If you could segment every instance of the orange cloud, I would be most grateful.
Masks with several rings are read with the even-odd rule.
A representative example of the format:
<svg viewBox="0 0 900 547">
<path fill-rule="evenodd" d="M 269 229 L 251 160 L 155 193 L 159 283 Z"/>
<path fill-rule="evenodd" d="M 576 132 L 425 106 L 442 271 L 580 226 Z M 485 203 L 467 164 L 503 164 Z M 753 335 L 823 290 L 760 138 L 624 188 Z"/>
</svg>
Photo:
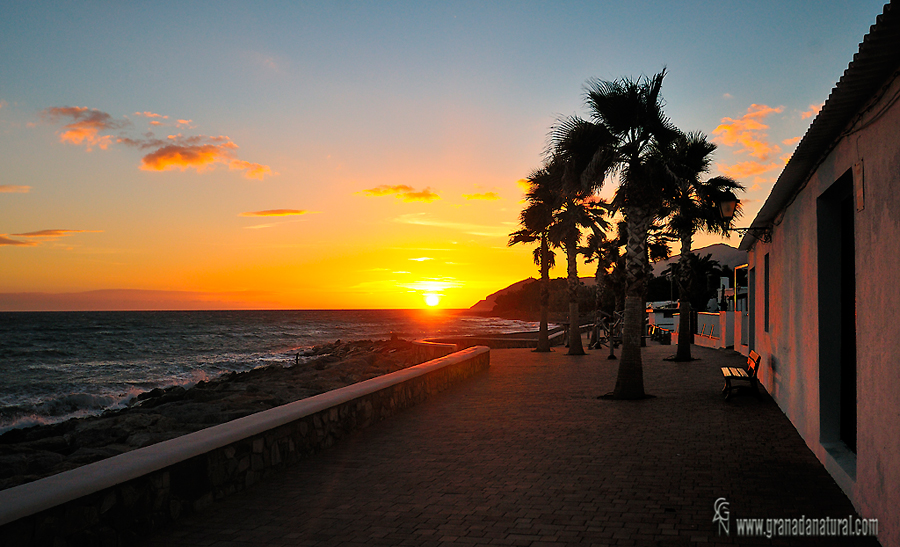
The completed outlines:
<svg viewBox="0 0 900 547">
<path fill-rule="evenodd" d="M 289 209 L 272 209 L 274 210 L 269 210 L 250 212 L 243 212 L 238 215 L 242 217 L 267 217 L 288 216 L 303 215 L 317 213 L 317 211 L 313 211 Z"/>
<path fill-rule="evenodd" d="M 792 138 L 783 140 L 782 143 L 786 146 L 793 146 L 797 144 L 803 138 L 800 136 L 799 136 Z"/>
<path fill-rule="evenodd" d="M 54 229 L 47 229 L 38 231 L 25 233 L 12 234 L 13 236 L 20 237 L 56 238 L 71 235 L 77 233 L 102 233 L 102 230 L 76 230 Z"/>
<path fill-rule="evenodd" d="M 781 167 L 778 163 L 771 163 L 765 164 L 761 162 L 753 161 L 742 162 L 732 165 L 717 164 L 718 169 L 725 175 L 732 178 L 739 179 L 761 174 Z"/>
<path fill-rule="evenodd" d="M 61 142 L 77 145 L 84 145 L 89 152 L 94 145 L 102 149 L 107 149 L 114 141 L 112 135 L 101 135 L 100 132 L 121 128 L 125 123 L 113 120 L 109 114 L 96 109 L 90 109 L 86 107 L 50 107 L 42 111 L 42 117 L 54 122 L 64 119 L 70 119 L 71 123 L 65 125 L 59 135 Z"/>
<path fill-rule="evenodd" d="M 373 188 L 366 189 L 361 192 L 365 195 L 375 197 L 382 196 L 393 195 L 405 202 L 421 201 L 427 203 L 441 198 L 428 187 L 422 190 L 416 190 L 410 186 L 406 185 L 381 185 Z"/>
<path fill-rule="evenodd" d="M 526 193 L 531 190 L 531 183 L 529 180 L 525 179 L 520 179 L 516 181 L 517 185 L 523 193 Z"/>
<path fill-rule="evenodd" d="M 7 234 L 0 234 L 0 246 L 34 246 L 38 244 L 35 242 L 23 241 L 11 239 L 5 236 Z"/>
<path fill-rule="evenodd" d="M 31 188 L 30 186 L 16 185 L 0 185 L 0 193 L 28 193 Z"/>
<path fill-rule="evenodd" d="M 486 193 L 464 194 L 462 195 L 468 200 L 497 200 L 501 199 L 500 195 L 495 192 L 484 192 Z"/>
<path fill-rule="evenodd" d="M 177 169 L 182 171 L 194 169 L 201 173 L 218 163 L 227 165 L 229 169 L 243 171 L 246 178 L 262 180 L 266 176 L 275 174 L 269 166 L 238 159 L 234 155 L 234 150 L 239 147 L 226 136 L 203 136 L 185 137 L 180 134 L 168 136 L 168 141 L 153 140 L 142 142 L 129 139 L 126 143 L 146 148 L 164 144 L 142 158 L 141 169 L 151 171 L 163 171 Z"/>
<path fill-rule="evenodd" d="M 237 158 L 234 151 L 239 147 L 226 136 L 185 136 L 180 133 L 163 139 L 155 138 L 152 133 L 146 133 L 139 137 L 133 138 L 124 133 L 117 136 L 100 133 L 123 128 L 128 122 L 114 121 L 110 115 L 101 111 L 84 107 L 50 107 L 42 112 L 43 117 L 52 121 L 69 118 L 73 122 L 65 126 L 60 134 L 60 141 L 75 144 L 84 144 L 90 152 L 93 145 L 105 149 L 115 142 L 143 150 L 154 150 L 142 157 L 140 169 L 156 171 L 195 169 L 199 172 L 212 168 L 216 163 L 226 165 L 229 169 L 242 171 L 246 178 L 262 180 L 266 176 L 276 175 L 269 166 Z M 169 117 L 144 110 L 134 115 L 149 118 L 167 119 Z M 189 126 L 191 120 L 178 119 L 178 126 Z M 150 125 L 164 125 L 155 119 L 150 121 Z"/>
<path fill-rule="evenodd" d="M 166 115 L 162 115 L 147 111 L 143 111 L 145 112 L 135 112 L 134 115 L 139 116 L 141 116 L 151 118 L 158 118 L 167 119 L 170 117 Z"/>
<path fill-rule="evenodd" d="M 191 128 L 192 120 L 188 119 L 178 119 L 177 122 L 177 126 L 180 127 L 187 127 Z"/>
<path fill-rule="evenodd" d="M 812 117 L 818 114 L 824 104 L 820 105 L 809 105 L 809 110 L 801 113 L 801 119 L 807 119 Z"/>
<path fill-rule="evenodd" d="M 768 142 L 768 135 L 763 132 L 769 127 L 761 121 L 770 114 L 783 112 L 784 107 L 775 108 L 764 105 L 752 104 L 744 115 L 737 119 L 726 117 L 722 118 L 721 123 L 712 132 L 715 142 L 730 147 L 737 147 L 736 153 L 745 153 L 762 161 L 766 161 L 773 155 L 781 151 L 779 146 Z"/>
</svg>

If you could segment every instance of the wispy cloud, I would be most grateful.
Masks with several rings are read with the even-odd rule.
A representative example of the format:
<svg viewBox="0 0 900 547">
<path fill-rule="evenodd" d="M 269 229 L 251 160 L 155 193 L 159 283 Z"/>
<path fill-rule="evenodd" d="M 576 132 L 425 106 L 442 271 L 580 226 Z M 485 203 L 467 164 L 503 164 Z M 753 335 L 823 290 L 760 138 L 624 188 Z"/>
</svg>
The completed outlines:
<svg viewBox="0 0 900 547">
<path fill-rule="evenodd" d="M 16 240 L 8 238 L 6 234 L 0 234 L 0 246 L 33 246 L 37 245 L 37 242 Z"/>
<path fill-rule="evenodd" d="M 420 257 L 416 258 L 410 258 L 407 260 L 421 262 L 430 261 L 434 260 L 434 258 L 428 257 Z"/>
<path fill-rule="evenodd" d="M 761 162 L 753 161 L 747 161 L 731 165 L 717 164 L 718 169 L 725 175 L 739 180 L 747 177 L 761 174 L 778 168 L 783 165 L 774 162 L 765 164 Z"/>
<path fill-rule="evenodd" d="M 394 220 L 397 222 L 415 225 L 439 227 L 457 231 L 472 235 L 487 237 L 507 237 L 512 230 L 513 225 L 495 226 L 489 226 L 438 220 L 430 218 L 423 213 L 402 215 Z"/>
<path fill-rule="evenodd" d="M 42 111 L 42 117 L 51 122 L 70 121 L 59 134 L 61 142 L 85 146 L 89 151 L 94 146 L 106 149 L 113 144 L 121 144 L 149 152 L 142 157 L 140 169 L 150 171 L 187 170 L 191 169 L 202 172 L 213 168 L 217 165 L 225 165 L 231 170 L 242 171 L 246 178 L 262 180 L 266 176 L 277 175 L 269 166 L 240 159 L 236 154 L 237 146 L 228 136 L 209 136 L 205 135 L 185 136 L 181 134 L 170 135 L 165 139 L 156 138 L 152 132 L 135 137 L 123 131 L 130 122 L 114 120 L 108 113 L 85 107 L 51 107 Z M 147 111 L 133 113 L 137 116 L 151 119 L 150 125 L 161 126 L 168 116 Z M 177 123 L 179 127 L 193 128 L 189 119 L 179 119 Z"/>
<path fill-rule="evenodd" d="M 499 194 L 491 191 L 491 192 L 478 193 L 470 194 L 463 194 L 463 197 L 469 200 L 497 200 L 501 199 Z"/>
<path fill-rule="evenodd" d="M 0 193 L 26 193 L 30 192 L 31 186 L 17 185 L 0 185 Z"/>
<path fill-rule="evenodd" d="M 793 146 L 797 144 L 803 138 L 799 136 L 791 138 L 783 140 L 782 143 L 786 146 Z"/>
<path fill-rule="evenodd" d="M 726 99 L 733 99 L 733 95 L 727 92 L 723 94 L 723 98 Z"/>
<path fill-rule="evenodd" d="M 70 122 L 64 126 L 58 134 L 61 142 L 76 145 L 84 145 L 88 151 L 92 151 L 92 147 L 96 146 L 104 150 L 116 141 L 110 134 L 103 135 L 100 133 L 119 129 L 127 125 L 127 121 L 114 120 L 109 114 L 96 109 L 91 109 L 87 107 L 67 107 L 52 107 L 42 110 L 42 117 L 53 123 L 66 120 Z"/>
<path fill-rule="evenodd" d="M 726 176 L 738 179 L 755 176 L 780 168 L 783 164 L 772 159 L 781 152 L 781 148 L 778 144 L 770 142 L 769 137 L 766 131 L 769 127 L 764 121 L 769 115 L 783 112 L 784 107 L 771 107 L 767 105 L 751 104 L 746 113 L 739 118 L 724 117 L 716 128 L 712 132 L 715 142 L 721 145 L 735 148 L 735 153 L 749 156 L 754 159 L 732 164 L 717 164 L 718 169 Z"/>
<path fill-rule="evenodd" d="M 780 107 L 775 108 L 764 105 L 752 104 L 742 117 L 735 119 L 727 117 L 722 118 L 720 124 L 712 132 L 717 143 L 730 147 L 737 147 L 736 153 L 744 153 L 761 161 L 765 161 L 780 151 L 780 146 L 768 142 L 768 136 L 765 132 L 769 126 L 761 122 L 769 115 L 782 112 L 784 108 Z"/>
<path fill-rule="evenodd" d="M 818 114 L 824 104 L 819 105 L 809 105 L 809 110 L 801 113 L 801 119 L 807 119 L 812 117 Z"/>
<path fill-rule="evenodd" d="M 102 233 L 102 230 L 78 230 L 56 229 L 46 229 L 32 232 L 12 234 L 13 236 L 18 237 L 41 238 L 57 238 L 71 235 L 79 233 Z"/>
<path fill-rule="evenodd" d="M 363 190 L 359 193 L 369 196 L 376 197 L 392 195 L 405 202 L 410 202 L 419 201 L 428 203 L 435 200 L 440 199 L 440 196 L 427 187 L 422 190 L 417 190 L 410 186 L 406 185 L 382 185 L 372 188 Z"/>
<path fill-rule="evenodd" d="M 272 210 L 268 210 L 249 212 L 243 212 L 238 215 L 242 217 L 270 217 L 293 216 L 311 214 L 319 213 L 318 211 L 314 211 L 290 209 L 274 209 Z"/>
<path fill-rule="evenodd" d="M 531 183 L 529 180 L 525 179 L 520 179 L 516 181 L 517 185 L 523 193 L 528 192 L 531 188 Z"/>
<path fill-rule="evenodd" d="M 167 119 L 170 117 L 167 115 L 162 115 L 148 111 L 144 111 L 142 112 L 134 112 L 134 116 L 141 116 L 149 118 L 158 118 Z"/>
</svg>

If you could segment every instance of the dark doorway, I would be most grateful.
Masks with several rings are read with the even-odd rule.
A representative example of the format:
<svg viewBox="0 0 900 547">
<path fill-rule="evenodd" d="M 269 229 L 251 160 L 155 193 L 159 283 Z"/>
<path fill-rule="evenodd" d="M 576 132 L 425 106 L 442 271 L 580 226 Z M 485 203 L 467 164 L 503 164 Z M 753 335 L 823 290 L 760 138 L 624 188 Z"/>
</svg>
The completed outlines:
<svg viewBox="0 0 900 547">
<path fill-rule="evenodd" d="M 840 441 L 854 454 L 857 448 L 857 371 L 856 348 L 856 288 L 854 206 L 852 175 L 849 171 L 817 199 L 818 250 L 819 360 L 821 439 L 824 443 Z"/>
</svg>

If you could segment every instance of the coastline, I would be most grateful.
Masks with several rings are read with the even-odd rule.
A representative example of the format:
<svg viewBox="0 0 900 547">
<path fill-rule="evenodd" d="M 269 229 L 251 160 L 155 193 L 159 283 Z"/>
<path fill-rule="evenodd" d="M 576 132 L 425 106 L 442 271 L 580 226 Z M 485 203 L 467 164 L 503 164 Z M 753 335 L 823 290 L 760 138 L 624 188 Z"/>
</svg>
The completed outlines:
<svg viewBox="0 0 900 547">
<path fill-rule="evenodd" d="M 70 419 L 60 423 L 10 430 L 0 436 L 0 490 L 26 483 L 117 455 L 302 399 L 419 364 L 416 348 L 412 342 L 395 340 L 336 342 L 315 347 L 303 355 L 314 359 L 288 367 L 275 365 L 238 373 L 233 372 L 207 382 L 201 382 L 188 389 L 179 386 L 148 391 L 136 397 L 128 408 L 108 411 L 96 416 Z"/>
</svg>

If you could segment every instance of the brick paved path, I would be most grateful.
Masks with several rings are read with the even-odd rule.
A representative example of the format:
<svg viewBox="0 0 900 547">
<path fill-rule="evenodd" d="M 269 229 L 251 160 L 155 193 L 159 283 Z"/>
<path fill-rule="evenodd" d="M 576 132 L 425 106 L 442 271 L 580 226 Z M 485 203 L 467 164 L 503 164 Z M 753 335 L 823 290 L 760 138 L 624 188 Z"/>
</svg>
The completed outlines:
<svg viewBox="0 0 900 547">
<path fill-rule="evenodd" d="M 656 398 L 640 401 L 605 401 L 596 398 L 614 386 L 617 361 L 607 361 L 604 350 L 582 357 L 567 357 L 561 349 L 547 355 L 524 350 L 491 350 L 491 369 L 400 415 L 358 433 L 329 450 L 246 491 L 223 500 L 150 539 L 147 546 L 374 545 L 686 545 L 714 543 L 797 545 L 829 545 L 823 538 L 783 540 L 720 537 L 712 520 L 714 500 L 725 496 L 734 517 L 842 517 L 854 512 L 850 504 L 772 400 L 736 395 L 727 403 L 722 400 L 720 365 L 740 365 L 746 360 L 734 353 L 693 347 L 697 362 L 672 363 L 661 360 L 674 352 L 674 346 L 652 346 L 644 350 L 645 385 Z M 870 539 L 857 545 L 878 545 Z M 831 544 L 855 544 L 846 539 Z"/>
</svg>

